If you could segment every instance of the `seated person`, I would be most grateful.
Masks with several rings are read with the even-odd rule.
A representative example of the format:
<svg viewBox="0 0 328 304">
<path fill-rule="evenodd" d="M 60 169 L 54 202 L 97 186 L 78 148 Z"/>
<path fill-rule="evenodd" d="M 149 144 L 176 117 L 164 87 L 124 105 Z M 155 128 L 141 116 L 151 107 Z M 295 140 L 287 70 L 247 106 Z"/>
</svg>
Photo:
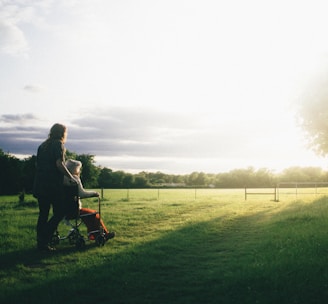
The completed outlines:
<svg viewBox="0 0 328 304">
<path fill-rule="evenodd" d="M 99 213 L 95 210 L 82 207 L 82 203 L 80 199 L 94 197 L 99 197 L 99 193 L 94 191 L 86 191 L 83 187 L 80 177 L 80 172 L 83 164 L 79 161 L 70 159 L 66 161 L 66 166 L 69 171 L 77 182 L 78 188 L 79 202 L 80 215 L 82 220 L 86 226 L 89 235 L 89 239 L 95 239 L 95 235 L 91 232 L 98 231 L 101 226 L 104 232 L 105 241 L 115 237 L 115 232 L 109 232 L 103 221 L 100 218 Z M 68 181 L 64 177 L 64 185 L 70 185 Z M 82 216 L 87 215 L 89 216 Z"/>
</svg>

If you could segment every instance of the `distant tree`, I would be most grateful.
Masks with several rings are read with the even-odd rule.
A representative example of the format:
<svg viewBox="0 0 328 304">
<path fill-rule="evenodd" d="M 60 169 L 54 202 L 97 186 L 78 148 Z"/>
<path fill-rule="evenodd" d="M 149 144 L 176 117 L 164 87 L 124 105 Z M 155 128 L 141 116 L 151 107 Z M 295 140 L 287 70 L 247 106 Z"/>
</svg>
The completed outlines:
<svg viewBox="0 0 328 304">
<path fill-rule="evenodd" d="M 124 176 L 124 177 L 122 181 L 122 187 L 127 188 L 132 188 L 135 180 L 134 175 L 130 174 L 131 173 L 126 173 Z"/>
<path fill-rule="evenodd" d="M 304 167 L 303 169 L 305 174 L 306 174 L 309 181 L 325 181 L 325 178 L 326 176 L 322 169 L 323 168 L 317 167 Z"/>
<path fill-rule="evenodd" d="M 207 185 L 208 183 L 209 178 L 208 177 L 205 173 L 201 172 L 200 172 L 195 180 L 195 185 L 201 187 L 203 187 Z"/>
<path fill-rule="evenodd" d="M 112 184 L 112 172 L 114 172 L 110 169 L 105 167 L 100 170 L 100 173 L 98 177 L 98 184 L 100 188 L 110 188 Z"/>
<path fill-rule="evenodd" d="M 317 154 L 324 156 L 328 154 L 328 85 L 328 81 L 327 77 L 322 77 L 322 79 L 316 83 L 316 85 L 310 88 L 307 94 L 302 94 L 305 96 L 300 104 L 298 115 L 299 113 L 300 123 L 304 130 L 309 143 L 309 147 L 313 149 Z"/>
<path fill-rule="evenodd" d="M 123 171 L 116 171 L 112 173 L 112 183 L 111 187 L 114 188 L 122 188 L 123 184 L 123 181 L 125 174 Z"/>
<path fill-rule="evenodd" d="M 149 182 L 146 176 L 146 173 L 144 172 L 140 172 L 139 174 L 135 175 L 134 187 L 135 186 L 137 188 L 145 188 L 149 187 Z"/>
<path fill-rule="evenodd" d="M 36 163 L 36 156 L 34 155 L 32 156 L 27 158 L 22 161 L 22 185 L 26 193 L 32 193 L 34 180 L 35 175 Z"/>
<path fill-rule="evenodd" d="M 303 171 L 301 167 L 298 167 L 294 166 L 296 167 L 291 167 L 284 170 L 283 169 L 281 180 L 287 182 L 306 182 L 307 180 L 307 178 Z"/>
<path fill-rule="evenodd" d="M 294 166 L 296 167 L 290 167 L 284 170 L 281 175 L 280 177 L 280 181 L 287 182 L 309 182 L 326 181 L 326 175 L 322 170 L 321 168 L 313 167 L 300 167 Z"/>
<path fill-rule="evenodd" d="M 76 155 L 76 159 L 82 162 L 82 165 L 81 180 L 85 188 L 91 188 L 98 187 L 98 177 L 100 173 L 100 168 L 99 168 L 95 166 L 94 155 L 86 154 Z"/>
<path fill-rule="evenodd" d="M 66 151 L 65 156 L 66 160 L 68 159 L 72 159 L 76 160 L 77 158 L 77 153 L 67 150 Z"/>
<path fill-rule="evenodd" d="M 215 174 L 212 178 L 211 182 L 214 186 L 218 188 L 222 188 L 221 178 L 221 174 Z"/>
<path fill-rule="evenodd" d="M 173 183 L 178 184 L 185 184 L 185 176 L 181 175 L 171 175 L 172 181 Z"/>
<path fill-rule="evenodd" d="M 253 167 L 250 167 L 246 169 L 235 169 L 229 172 L 230 174 L 230 182 L 232 187 L 241 187 L 241 188 L 246 186 L 249 187 L 253 187 L 254 185 L 254 179 L 255 171 Z"/>
<path fill-rule="evenodd" d="M 273 173 L 269 170 L 265 168 L 261 168 L 254 173 L 254 181 L 253 183 L 255 187 L 270 187 L 277 183 L 276 182 Z"/>
<path fill-rule="evenodd" d="M 23 190 L 22 179 L 22 162 L 17 158 L 9 154 L 5 153 L 0 149 L 0 192 L 1 195 L 17 194 Z"/>
<path fill-rule="evenodd" d="M 193 172 L 188 176 L 187 183 L 190 186 L 195 186 L 197 183 L 197 181 L 199 173 L 197 172 Z"/>
<path fill-rule="evenodd" d="M 161 172 L 158 171 L 154 173 L 148 173 L 147 176 L 149 183 L 153 185 L 166 183 L 168 179 L 167 175 Z"/>
<path fill-rule="evenodd" d="M 296 182 L 328 182 L 328 172 L 324 171 L 318 167 L 291 167 L 286 169 L 280 174 L 273 174 L 270 170 L 263 168 L 256 171 L 252 166 L 246 169 L 237 169 L 222 173 L 213 174 L 209 174 L 202 172 L 192 172 L 191 174 L 179 175 L 173 175 L 160 172 L 141 172 L 137 174 L 126 173 L 123 171 L 113 171 L 107 167 L 101 168 L 95 166 L 94 157 L 93 155 L 84 154 L 80 155 L 67 151 L 67 158 L 77 159 L 81 161 L 83 165 L 82 174 L 81 178 L 86 188 L 147 188 L 162 183 L 169 184 L 173 183 L 185 186 L 200 187 L 214 186 L 220 188 L 262 187 L 271 187 L 279 181 Z M 19 194 L 22 190 L 32 192 L 35 170 L 36 156 L 32 156 L 23 160 L 21 160 L 9 154 L 5 153 L 0 149 L 0 195 Z"/>
</svg>

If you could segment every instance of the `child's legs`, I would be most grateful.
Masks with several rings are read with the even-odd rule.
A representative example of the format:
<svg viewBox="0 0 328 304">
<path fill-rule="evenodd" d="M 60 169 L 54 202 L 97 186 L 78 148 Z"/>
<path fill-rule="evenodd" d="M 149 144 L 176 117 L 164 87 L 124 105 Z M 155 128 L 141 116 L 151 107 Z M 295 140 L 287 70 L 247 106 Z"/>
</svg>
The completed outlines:
<svg viewBox="0 0 328 304">
<path fill-rule="evenodd" d="M 97 215 L 99 222 L 100 220 L 100 225 L 101 225 L 103 229 L 106 234 L 109 233 L 109 232 L 102 220 L 100 219 L 98 218 L 100 218 L 98 213 Z"/>
<path fill-rule="evenodd" d="M 80 215 L 89 215 L 81 217 L 83 221 L 87 228 L 88 233 L 89 232 L 99 230 L 100 226 L 102 227 L 105 233 L 108 233 L 108 231 L 102 220 L 100 218 L 99 213 L 95 214 L 96 212 L 96 210 L 85 208 L 81 208 L 80 211 Z"/>
</svg>

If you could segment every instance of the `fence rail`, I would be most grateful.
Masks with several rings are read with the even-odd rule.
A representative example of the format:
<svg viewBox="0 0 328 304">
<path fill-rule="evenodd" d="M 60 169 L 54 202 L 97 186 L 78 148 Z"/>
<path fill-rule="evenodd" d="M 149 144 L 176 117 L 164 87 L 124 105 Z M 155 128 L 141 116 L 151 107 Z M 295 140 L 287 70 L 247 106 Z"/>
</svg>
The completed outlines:
<svg viewBox="0 0 328 304">
<path fill-rule="evenodd" d="M 247 196 L 252 195 L 272 195 L 274 201 L 278 201 L 277 198 L 277 187 L 273 187 L 273 189 L 269 188 L 270 191 L 271 189 L 271 192 L 264 192 L 269 190 L 267 189 L 266 187 L 264 191 L 260 191 L 258 190 L 264 190 L 259 188 L 254 189 L 245 187 L 245 200 L 247 200 Z M 254 191 L 258 191 L 259 192 L 252 192 Z"/>
<path fill-rule="evenodd" d="M 281 182 L 275 186 L 264 188 L 254 188 L 250 187 L 225 189 L 221 188 L 158 188 L 136 189 L 101 189 L 101 198 L 103 199 L 106 195 L 103 193 L 109 191 L 111 197 L 116 197 L 123 200 L 128 201 L 135 198 L 157 200 L 164 199 L 168 197 L 180 197 L 182 192 L 184 197 L 188 197 L 195 200 L 201 198 L 207 197 L 211 198 L 218 197 L 222 197 L 226 195 L 243 196 L 245 201 L 251 196 L 255 196 L 259 197 L 264 196 L 271 197 L 270 199 L 277 202 L 280 200 L 281 196 L 293 195 L 297 197 L 301 195 L 328 195 L 328 182 Z M 145 190 L 149 190 L 149 197 L 142 192 Z"/>
<path fill-rule="evenodd" d="M 257 188 L 258 189 L 253 189 L 245 187 L 245 201 L 249 195 L 269 195 L 273 196 L 273 200 L 279 202 L 281 194 L 286 195 L 295 195 L 296 197 L 301 194 L 304 195 L 308 194 L 313 195 L 328 195 L 328 182 L 280 182 L 274 187 L 270 188 L 266 188 L 266 192 L 261 189 Z M 286 189 L 288 191 L 282 191 Z M 269 189 L 272 191 L 267 191 Z"/>
<path fill-rule="evenodd" d="M 282 182 L 277 184 L 277 200 L 279 200 L 279 196 L 281 193 L 286 195 L 287 194 L 292 194 L 296 196 L 296 197 L 301 194 L 304 195 L 304 194 L 321 195 L 328 194 L 328 182 Z M 289 189 L 287 190 L 291 192 L 282 192 L 281 189 Z M 303 191 L 306 189 L 308 191 Z"/>
</svg>

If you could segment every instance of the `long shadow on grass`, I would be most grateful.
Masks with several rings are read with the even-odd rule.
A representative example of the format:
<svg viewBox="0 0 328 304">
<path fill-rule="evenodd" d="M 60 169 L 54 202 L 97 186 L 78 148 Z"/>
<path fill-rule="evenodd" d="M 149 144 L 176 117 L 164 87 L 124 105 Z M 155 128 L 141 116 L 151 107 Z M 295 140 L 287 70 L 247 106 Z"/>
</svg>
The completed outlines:
<svg viewBox="0 0 328 304">
<path fill-rule="evenodd" d="M 319 207 L 322 211 L 323 200 L 321 199 L 299 211 L 299 207 L 291 208 L 272 217 L 268 217 L 268 211 L 231 219 L 215 218 L 210 221 L 192 224 L 165 234 L 157 240 L 129 247 L 118 254 L 108 254 L 99 265 L 93 265 L 89 267 L 80 267 L 70 274 L 45 280 L 31 290 L 23 289 L 17 293 L 12 290 L 6 293 L 7 302 L 33 303 L 58 303 L 65 300 L 68 295 L 76 295 L 70 298 L 70 303 L 88 303 L 92 302 L 103 303 L 323 303 L 328 297 L 328 273 L 326 269 L 328 244 L 323 232 L 314 235 L 313 231 L 322 230 L 322 218 L 313 212 L 313 208 Z M 100 253 L 96 250 L 93 254 Z"/>
<path fill-rule="evenodd" d="M 57 258 L 56 256 L 61 257 L 65 255 L 69 256 L 73 256 L 78 252 L 83 252 L 87 251 L 96 247 L 95 242 L 87 242 L 85 247 L 81 249 L 77 249 L 74 245 L 70 246 L 67 240 L 61 242 L 59 250 L 52 252 L 46 252 L 37 250 L 37 248 L 30 248 L 30 246 L 27 250 L 19 251 L 12 251 L 1 255 L 0 264 L 0 269 L 5 270 L 9 270 L 14 268 L 20 265 L 32 268 L 40 268 L 48 266 L 44 261 L 51 257 Z M 35 240 L 31 240 L 31 242 L 36 244 Z"/>
</svg>

